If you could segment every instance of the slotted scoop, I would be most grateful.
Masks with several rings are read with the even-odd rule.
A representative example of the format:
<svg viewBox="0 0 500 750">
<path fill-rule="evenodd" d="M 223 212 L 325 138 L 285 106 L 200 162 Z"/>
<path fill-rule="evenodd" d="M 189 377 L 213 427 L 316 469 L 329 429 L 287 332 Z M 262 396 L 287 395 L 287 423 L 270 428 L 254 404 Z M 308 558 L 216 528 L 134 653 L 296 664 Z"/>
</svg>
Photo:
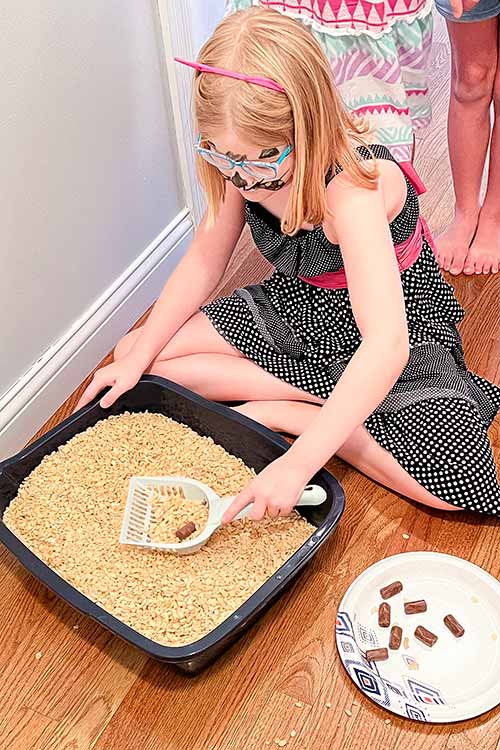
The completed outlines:
<svg viewBox="0 0 500 750">
<path fill-rule="evenodd" d="M 182 477 L 136 477 L 130 479 L 128 496 L 123 519 L 120 537 L 120 543 L 183 554 L 190 554 L 198 551 L 221 525 L 222 517 L 233 501 L 234 497 L 221 498 L 208 486 L 198 481 Z M 153 515 L 152 499 L 155 488 L 171 488 L 189 500 L 205 504 L 208 508 L 208 518 L 206 526 L 198 535 L 176 543 L 153 542 L 148 535 Z M 297 504 L 299 506 L 314 506 L 322 504 L 328 498 L 325 490 L 318 486 L 308 485 L 304 490 Z M 251 504 L 238 513 L 234 520 L 242 519 L 251 512 Z"/>
</svg>

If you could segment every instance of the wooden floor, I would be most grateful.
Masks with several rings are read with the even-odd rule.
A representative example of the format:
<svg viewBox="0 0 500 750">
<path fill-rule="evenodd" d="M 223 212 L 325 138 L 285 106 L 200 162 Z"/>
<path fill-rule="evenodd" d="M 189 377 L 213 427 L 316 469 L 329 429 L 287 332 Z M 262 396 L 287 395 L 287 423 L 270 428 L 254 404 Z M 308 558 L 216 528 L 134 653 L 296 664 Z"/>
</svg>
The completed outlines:
<svg viewBox="0 0 500 750">
<path fill-rule="evenodd" d="M 274 739 L 288 738 L 287 750 L 467 750 L 500 748 L 500 709 L 460 725 L 427 726 L 404 721 L 377 708 L 356 690 L 341 666 L 334 642 L 335 607 L 351 581 L 373 562 L 401 551 L 430 550 L 458 554 L 500 577 L 499 525 L 496 521 L 425 511 L 376 485 L 336 460 L 328 467 L 342 481 L 347 497 L 347 508 L 340 527 L 300 582 L 238 645 L 203 676 L 190 680 L 144 657 L 88 619 L 81 617 L 29 576 L 8 552 L 0 550 L 0 750 L 247 750 L 275 749 Z M 434 128 L 418 140 L 418 166 L 430 189 L 423 206 L 433 228 L 441 228 L 450 218 L 452 204 L 445 132 L 449 55 L 441 23 L 435 37 L 432 79 L 435 107 Z M 500 379 L 500 276 L 493 278 L 461 278 L 455 283 L 457 294 L 469 312 L 463 330 L 469 366 L 498 383 Z M 226 290 L 261 276 L 266 267 L 247 241 L 242 243 L 223 285 Z M 38 433 L 40 434 L 70 414 L 84 384 Z M 500 459 L 500 426 L 498 422 L 490 433 Z"/>
</svg>

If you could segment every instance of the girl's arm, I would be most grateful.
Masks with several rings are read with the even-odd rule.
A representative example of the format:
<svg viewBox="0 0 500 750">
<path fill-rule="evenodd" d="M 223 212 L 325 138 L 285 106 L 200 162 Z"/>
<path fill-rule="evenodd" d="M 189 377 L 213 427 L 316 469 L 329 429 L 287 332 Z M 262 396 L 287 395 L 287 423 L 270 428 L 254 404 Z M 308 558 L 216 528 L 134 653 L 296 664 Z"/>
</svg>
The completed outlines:
<svg viewBox="0 0 500 750">
<path fill-rule="evenodd" d="M 214 224 L 209 227 L 205 216 L 197 229 L 191 246 L 168 280 L 130 353 L 144 371 L 173 336 L 209 297 L 221 280 L 242 231 L 244 223 L 244 202 L 239 192 L 230 185 L 226 185 L 226 197 Z"/>
<path fill-rule="evenodd" d="M 346 442 L 353 433 L 373 412 L 394 385 L 408 361 L 409 353 L 408 331 L 401 280 L 388 222 L 381 179 L 375 191 L 354 186 L 348 176 L 341 174 L 333 181 L 328 191 L 328 200 L 333 216 L 325 225 L 326 233 L 331 228 L 341 247 L 353 313 L 363 341 L 350 361 L 330 396 L 309 428 L 296 441 L 287 455 L 307 480 Z"/>
<path fill-rule="evenodd" d="M 284 455 L 269 465 L 239 494 L 223 519 L 228 522 L 245 506 L 253 502 L 252 518 L 258 520 L 268 511 L 272 515 L 287 515 L 296 504 L 299 494 L 310 479 L 338 450 L 375 409 L 394 385 L 408 360 L 409 350 L 408 332 L 401 280 L 388 223 L 386 206 L 380 180 L 376 190 L 363 189 L 352 184 L 346 175 L 340 174 L 328 187 L 328 201 L 334 217 L 325 222 L 325 232 L 336 237 L 341 245 L 353 313 L 361 335 L 362 341 L 331 394 L 307 429 Z"/>
<path fill-rule="evenodd" d="M 88 403 L 107 386 L 112 386 L 100 402 L 103 409 L 111 406 L 121 394 L 135 386 L 141 376 L 163 348 L 180 328 L 199 308 L 206 301 L 221 279 L 240 236 L 244 223 L 244 200 L 234 186 L 228 185 L 226 189 L 226 197 L 213 226 L 208 226 L 206 218 L 202 220 L 188 251 L 169 278 L 131 350 L 126 356 L 98 370 L 76 406 L 76 411 Z"/>
</svg>

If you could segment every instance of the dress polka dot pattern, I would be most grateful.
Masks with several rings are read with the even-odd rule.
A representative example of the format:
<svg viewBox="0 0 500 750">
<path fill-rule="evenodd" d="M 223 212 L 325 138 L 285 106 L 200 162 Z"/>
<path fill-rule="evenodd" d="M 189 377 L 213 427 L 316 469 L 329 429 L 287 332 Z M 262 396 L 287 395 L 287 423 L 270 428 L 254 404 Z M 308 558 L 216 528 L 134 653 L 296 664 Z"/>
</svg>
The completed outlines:
<svg viewBox="0 0 500 750">
<path fill-rule="evenodd" d="M 487 426 L 475 406 L 471 402 L 450 398 L 436 398 L 420 402 L 391 415 L 390 421 L 376 413 L 369 417 L 365 424 L 368 430 L 381 446 L 393 454 L 407 472 L 436 497 L 450 504 L 480 513 L 500 515 L 500 494 L 496 474 L 496 467 L 488 437 Z"/>
<path fill-rule="evenodd" d="M 454 295 L 452 287 L 445 282 L 427 240 L 423 236 L 421 253 L 413 265 L 401 274 L 410 341 L 410 359 L 394 387 L 365 423 L 365 427 L 379 444 L 391 453 L 405 470 L 436 497 L 457 507 L 500 516 L 500 488 L 487 430 L 500 409 L 500 388 L 467 370 L 457 326 L 464 314 Z M 328 241 L 320 227 L 289 237 L 282 234 L 277 220 L 260 205 L 247 202 L 246 218 L 258 248 L 276 269 L 268 279 L 205 305 L 202 309 L 220 334 L 247 357 L 283 381 L 321 398 L 327 399 L 362 340 L 351 309 L 348 289 L 325 289 L 303 282 L 298 276 L 308 277 L 341 270 L 344 266 L 340 248 Z M 403 242 L 414 233 L 419 214 L 418 199 L 412 184 L 407 180 L 407 198 L 403 209 L 390 226 L 394 245 Z M 384 146 L 371 146 L 376 158 L 393 158 Z M 360 148 L 360 158 L 371 158 L 368 149 Z"/>
</svg>

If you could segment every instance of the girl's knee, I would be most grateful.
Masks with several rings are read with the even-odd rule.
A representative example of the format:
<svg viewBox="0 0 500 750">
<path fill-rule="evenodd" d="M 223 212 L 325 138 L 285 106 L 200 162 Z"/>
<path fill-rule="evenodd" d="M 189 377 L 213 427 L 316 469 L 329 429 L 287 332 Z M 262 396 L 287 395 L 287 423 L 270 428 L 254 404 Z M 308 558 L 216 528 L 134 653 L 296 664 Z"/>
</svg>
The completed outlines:
<svg viewBox="0 0 500 750">
<path fill-rule="evenodd" d="M 428 502 L 427 504 L 432 507 L 438 510 L 447 511 L 463 511 L 464 509 L 460 506 L 456 506 L 441 500 L 438 498 L 432 495 L 432 502 Z"/>
<path fill-rule="evenodd" d="M 115 347 L 113 353 L 113 357 L 115 361 L 123 358 L 129 353 L 138 337 L 139 333 L 141 329 L 140 328 L 132 330 L 124 336 L 118 343 Z"/>
<path fill-rule="evenodd" d="M 485 61 L 479 62 L 470 62 L 466 67 L 455 70 L 452 80 L 452 87 L 454 96 L 461 104 L 474 103 L 483 100 L 489 104 L 493 96 L 494 85 L 495 81 L 496 61 L 490 65 Z"/>
<path fill-rule="evenodd" d="M 157 359 L 153 361 L 146 374 L 156 375 L 172 381 L 194 392 L 203 397 L 210 398 L 209 391 L 207 387 L 207 379 L 202 368 L 195 367 L 190 357 L 175 358 L 162 360 Z"/>
</svg>

